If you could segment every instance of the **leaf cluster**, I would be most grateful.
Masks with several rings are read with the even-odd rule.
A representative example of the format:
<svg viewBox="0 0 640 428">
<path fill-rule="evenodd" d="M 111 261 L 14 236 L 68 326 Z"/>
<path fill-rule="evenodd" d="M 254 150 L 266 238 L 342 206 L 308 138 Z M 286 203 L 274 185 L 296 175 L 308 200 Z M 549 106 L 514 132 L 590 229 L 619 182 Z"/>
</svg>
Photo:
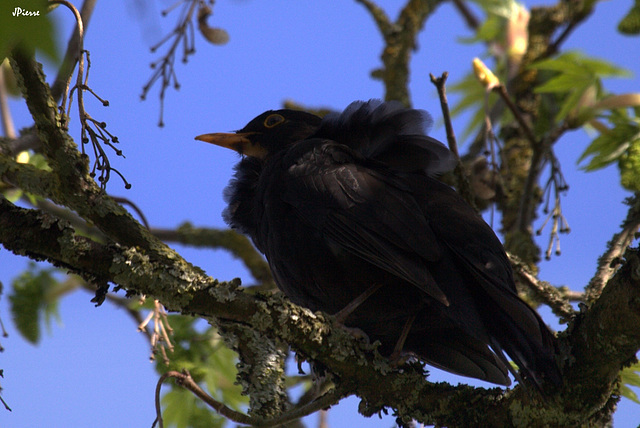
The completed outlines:
<svg viewBox="0 0 640 428">
<path fill-rule="evenodd" d="M 211 396 L 235 410 L 246 408 L 249 399 L 241 394 L 241 388 L 236 384 L 237 368 L 236 370 L 237 355 L 226 346 L 213 327 L 196 318 L 172 314 L 168 319 L 173 329 L 174 348 L 170 356 L 170 363 L 166 365 L 158 359 L 155 366 L 159 373 L 164 373 L 170 370 L 188 370 L 196 382 L 202 385 Z M 182 427 L 222 427 L 227 420 L 210 410 L 202 401 L 186 390 L 172 384 L 172 388 L 161 398 L 164 407 L 165 422 L 171 426 Z"/>
<path fill-rule="evenodd" d="M 52 319 L 60 320 L 58 309 L 59 303 L 59 292 L 60 284 L 54 275 L 54 268 L 39 268 L 35 263 L 30 262 L 27 270 L 13 280 L 11 294 L 9 295 L 10 309 L 15 326 L 23 337 L 32 344 L 37 344 L 41 338 L 42 323 L 50 329 Z"/>
</svg>

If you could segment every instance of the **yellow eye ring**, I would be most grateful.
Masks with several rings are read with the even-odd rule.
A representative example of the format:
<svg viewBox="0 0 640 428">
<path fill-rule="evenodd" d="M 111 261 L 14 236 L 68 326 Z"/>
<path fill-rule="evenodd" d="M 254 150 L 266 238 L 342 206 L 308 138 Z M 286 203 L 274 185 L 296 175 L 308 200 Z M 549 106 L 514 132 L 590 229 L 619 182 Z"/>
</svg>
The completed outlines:
<svg viewBox="0 0 640 428">
<path fill-rule="evenodd" d="M 272 128 L 277 125 L 283 122 L 284 122 L 285 118 L 282 115 L 278 114 L 271 114 L 264 120 L 263 125 L 267 128 Z"/>
</svg>

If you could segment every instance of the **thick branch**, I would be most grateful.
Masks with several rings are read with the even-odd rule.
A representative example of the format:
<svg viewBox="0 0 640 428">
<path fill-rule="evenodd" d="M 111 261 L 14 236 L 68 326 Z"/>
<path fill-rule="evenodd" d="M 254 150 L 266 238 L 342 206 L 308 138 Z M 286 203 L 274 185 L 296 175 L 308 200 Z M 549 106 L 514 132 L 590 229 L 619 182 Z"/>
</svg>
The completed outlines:
<svg viewBox="0 0 640 428">
<path fill-rule="evenodd" d="M 19 50 L 12 52 L 12 65 L 17 79 L 37 128 L 39 137 L 43 142 L 45 155 L 53 171 L 52 175 L 58 178 L 56 183 L 46 183 L 51 187 L 46 197 L 51 197 L 54 202 L 74 210 L 83 218 L 90 221 L 114 241 L 125 246 L 137 246 L 155 258 L 176 257 L 177 255 L 136 221 L 127 211 L 104 192 L 89 175 L 87 156 L 81 155 L 72 139 L 60 126 L 56 103 L 53 100 L 40 65 L 30 56 Z"/>
<path fill-rule="evenodd" d="M 82 181 L 88 174 L 88 163 L 86 158 L 82 158 L 73 140 L 64 132 L 60 128 L 57 106 L 51 95 L 40 64 L 36 63 L 32 56 L 19 49 L 15 49 L 12 53 L 11 63 L 18 82 L 30 112 L 36 123 L 39 138 L 43 143 L 44 153 L 55 174 L 59 177 L 60 181 L 65 182 L 70 192 L 77 192 Z"/>
<path fill-rule="evenodd" d="M 184 223 L 175 230 L 154 228 L 150 231 L 157 237 L 166 242 L 174 242 L 197 247 L 202 247 L 215 249 L 220 248 L 228 250 L 236 257 L 242 260 L 251 273 L 254 278 L 261 283 L 273 283 L 273 279 L 267 263 L 264 259 L 256 250 L 251 243 L 248 238 L 232 230 L 226 229 L 198 228 L 194 227 L 189 223 Z"/>
<path fill-rule="evenodd" d="M 409 62 L 411 55 L 411 51 L 417 47 L 417 37 L 427 19 L 431 15 L 442 0 L 409 0 L 400 13 L 395 23 L 391 25 L 386 14 L 371 0 L 356 0 L 364 5 L 373 17 L 383 37 L 385 45 L 381 58 L 383 63 L 383 69 L 379 72 L 385 87 L 385 100 L 397 100 L 408 106 L 412 105 L 408 89 L 409 77 Z"/>
<path fill-rule="evenodd" d="M 47 260 L 55 265 L 66 268 L 90 280 L 108 279 L 134 293 L 149 295 L 159 298 L 169 310 L 204 316 L 212 320 L 241 323 L 261 334 L 265 334 L 291 344 L 301 355 L 320 362 L 346 383 L 340 387 L 352 392 L 358 389 L 358 394 L 365 399 L 370 413 L 375 413 L 383 406 L 399 407 L 407 419 L 434 414 L 433 419 L 447 421 L 448 413 L 440 409 L 453 406 L 466 407 L 467 400 L 473 399 L 488 406 L 503 394 L 499 389 L 487 390 L 431 384 L 425 380 L 421 370 L 407 370 L 403 373 L 393 371 L 387 360 L 371 350 L 372 346 L 359 343 L 351 335 L 322 315 L 294 305 L 281 295 L 258 297 L 242 292 L 237 283 L 221 283 L 203 275 L 199 269 L 176 262 L 166 265 L 152 260 L 134 248 L 102 245 L 75 235 L 67 224 L 37 211 L 16 207 L 5 199 L 0 199 L 0 241 L 8 250 L 40 260 Z M 402 391 L 415 391 L 415 395 L 409 401 Z M 480 416 L 457 414 L 455 418 L 476 418 Z"/>
<path fill-rule="evenodd" d="M 599 299 L 578 317 L 561 337 L 561 344 L 571 350 L 570 357 L 566 360 L 565 371 L 566 386 L 563 395 L 566 400 L 565 408 L 572 412 L 582 412 L 586 415 L 607 405 L 612 407 L 619 397 L 611 392 L 616 391 L 621 369 L 634 360 L 640 346 L 640 260 L 638 250 L 628 250 L 625 255 L 626 259 L 621 267 L 604 289 Z M 603 416 L 609 416 L 613 408 L 604 408 Z"/>
<path fill-rule="evenodd" d="M 394 370 L 387 360 L 372 350 L 372 346 L 360 343 L 341 328 L 334 325 L 330 318 L 294 305 L 281 295 L 255 296 L 242 292 L 237 283 L 221 283 L 203 275 L 200 270 L 176 261 L 167 265 L 153 260 L 134 248 L 101 245 L 74 235 L 72 230 L 62 222 L 33 210 L 24 210 L 3 199 L 0 208 L 0 242 L 16 253 L 50 261 L 90 278 L 108 279 L 132 292 L 158 297 L 170 310 L 207 317 L 213 322 L 222 321 L 240 323 L 257 332 L 290 344 L 300 355 L 319 362 L 335 375 L 340 388 L 362 397 L 361 412 L 370 416 L 385 407 L 396 408 L 400 418 L 406 421 L 414 418 L 422 422 L 451 426 L 508 426 L 526 415 L 528 426 L 577 426 L 594 417 L 611 396 L 620 367 L 633 356 L 640 346 L 640 305 L 640 283 L 637 279 L 640 268 L 640 260 L 635 253 L 628 254 L 627 262 L 610 283 L 596 304 L 574 322 L 564 340 L 570 350 L 567 360 L 568 385 L 553 400 L 542 403 L 527 396 L 520 387 L 504 395 L 500 389 L 487 389 L 427 383 L 420 368 L 404 366 L 402 372 Z"/>
</svg>

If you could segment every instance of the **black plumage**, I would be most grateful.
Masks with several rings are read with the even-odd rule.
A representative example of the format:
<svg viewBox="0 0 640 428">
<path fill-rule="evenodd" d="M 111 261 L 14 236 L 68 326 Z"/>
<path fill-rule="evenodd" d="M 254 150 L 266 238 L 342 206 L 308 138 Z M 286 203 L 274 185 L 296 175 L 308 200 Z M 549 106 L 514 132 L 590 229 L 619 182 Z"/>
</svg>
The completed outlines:
<svg viewBox="0 0 640 428">
<path fill-rule="evenodd" d="M 230 226 L 251 237 L 257 248 L 265 254 L 279 287 L 295 303 L 332 314 L 341 313 L 347 326 L 361 328 L 372 340 L 380 340 L 382 354 L 413 353 L 431 365 L 459 374 L 503 385 L 511 384 L 508 375 L 510 366 L 503 350 L 513 359 L 524 376 L 539 388 L 546 378 L 557 385 L 562 380 L 554 359 L 555 339 L 538 314 L 517 296 L 510 266 L 502 245 L 491 229 L 459 195 L 434 177 L 453 168 L 454 160 L 448 148 L 424 133 L 430 117 L 423 111 L 403 108 L 399 103 L 373 101 L 352 103 L 343 113 L 320 117 L 295 110 L 266 111 L 234 134 L 203 134 L 198 139 L 230 148 L 244 155 L 226 192 L 228 206 L 223 215 Z M 369 290 L 376 290 L 351 312 L 342 310 Z"/>
</svg>

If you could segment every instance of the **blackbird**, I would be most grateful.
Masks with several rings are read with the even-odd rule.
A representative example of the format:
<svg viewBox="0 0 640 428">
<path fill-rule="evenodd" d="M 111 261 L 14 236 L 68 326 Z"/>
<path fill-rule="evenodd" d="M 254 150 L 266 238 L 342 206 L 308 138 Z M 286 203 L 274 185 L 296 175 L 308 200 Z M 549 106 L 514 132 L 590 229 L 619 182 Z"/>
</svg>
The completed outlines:
<svg viewBox="0 0 640 428">
<path fill-rule="evenodd" d="M 518 297 L 509 261 L 501 244 L 490 227 L 455 191 L 435 178 L 455 166 L 454 156 L 443 144 L 425 134 L 431 120 L 425 111 L 404 108 L 400 103 L 374 100 L 351 103 L 343 112 L 320 117 L 305 112 L 285 109 L 264 112 L 237 132 L 199 135 L 196 139 L 234 150 L 243 156 L 224 195 L 228 205 L 223 214 L 229 226 L 249 236 L 266 257 L 278 286 L 295 304 L 336 315 L 345 326 L 362 330 L 373 341 L 381 341 L 380 352 L 386 356 L 415 355 L 430 365 L 455 373 L 503 385 L 510 385 L 509 371 L 540 389 L 545 380 L 559 385 L 562 378 L 555 360 L 555 338 L 538 314 Z M 516 363 L 521 373 L 513 370 L 504 352 Z"/>
</svg>

